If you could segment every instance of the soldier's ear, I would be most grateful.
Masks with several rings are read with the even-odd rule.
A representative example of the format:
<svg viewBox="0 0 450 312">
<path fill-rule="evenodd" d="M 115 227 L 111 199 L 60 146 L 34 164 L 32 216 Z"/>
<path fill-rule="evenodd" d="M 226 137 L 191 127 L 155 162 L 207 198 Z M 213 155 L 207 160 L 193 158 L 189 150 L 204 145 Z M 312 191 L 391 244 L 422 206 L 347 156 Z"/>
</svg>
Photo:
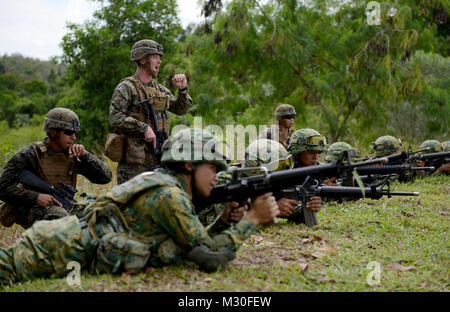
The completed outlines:
<svg viewBox="0 0 450 312">
<path fill-rule="evenodd" d="M 183 166 L 185 170 L 189 172 L 193 171 L 193 164 L 191 163 L 186 162 L 182 164 L 184 165 Z"/>
</svg>

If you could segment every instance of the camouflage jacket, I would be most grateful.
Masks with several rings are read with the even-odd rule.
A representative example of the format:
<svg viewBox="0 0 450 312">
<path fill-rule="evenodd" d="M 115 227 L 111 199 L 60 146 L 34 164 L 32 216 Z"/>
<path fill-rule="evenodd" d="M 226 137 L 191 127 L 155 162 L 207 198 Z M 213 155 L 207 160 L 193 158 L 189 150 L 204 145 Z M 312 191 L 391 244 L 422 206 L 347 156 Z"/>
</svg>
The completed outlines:
<svg viewBox="0 0 450 312">
<path fill-rule="evenodd" d="M 35 149 L 41 157 L 41 152 L 35 143 L 23 148 L 12 157 L 4 167 L 0 180 L 0 200 L 11 204 L 15 206 L 32 206 L 36 204 L 39 193 L 19 187 L 17 181 L 20 171 L 27 169 L 39 176 L 39 162 L 36 156 Z M 80 162 L 76 161 L 77 167 L 77 173 L 84 176 L 93 183 L 101 184 L 105 184 L 110 182 L 112 178 L 112 173 L 107 165 L 92 154 L 86 151 L 84 156 L 78 158 Z M 48 138 L 45 138 L 43 142 L 47 149 L 48 153 L 55 153 L 48 145 Z"/>
<path fill-rule="evenodd" d="M 151 249 L 149 264 L 156 267 L 177 262 L 183 259 L 187 253 L 195 246 L 204 245 L 215 251 L 224 246 L 235 252 L 242 244 L 256 229 L 246 216 L 232 227 L 222 227 L 223 231 L 217 234 L 217 226 L 215 230 L 205 228 L 200 221 L 195 211 L 194 206 L 187 191 L 188 187 L 183 177 L 178 173 L 160 168 L 151 173 L 143 173 L 120 185 L 98 198 L 96 202 L 86 208 L 86 218 L 90 219 L 92 211 L 101 209 L 100 206 L 106 207 L 106 211 L 117 205 L 120 210 L 120 219 L 124 219 L 131 235 L 148 244 Z M 98 211 L 95 217 L 95 231 L 99 233 L 98 224 L 102 219 L 102 215 Z M 140 190 L 146 184 L 151 186 L 144 190 Z M 123 200 L 125 204 L 117 204 Z"/>
<path fill-rule="evenodd" d="M 292 135 L 293 131 L 291 128 L 287 133 L 282 133 L 284 132 L 280 131 L 280 126 L 278 125 L 272 125 L 264 130 L 260 135 L 259 137 L 261 138 L 265 138 L 276 141 L 278 138 L 278 142 L 280 142 L 287 150 L 288 146 L 288 140 L 291 135 Z"/>
<path fill-rule="evenodd" d="M 140 99 L 138 92 L 130 83 L 123 79 L 118 85 L 114 91 L 110 105 L 109 116 L 110 125 L 115 132 L 119 134 L 124 134 L 128 136 L 143 137 L 149 125 L 134 118 L 129 116 L 129 112 L 139 112 L 140 109 L 138 103 L 146 99 Z M 180 115 L 184 115 L 192 105 L 192 98 L 186 93 L 185 95 L 178 91 L 178 97 L 173 96 L 171 92 L 165 87 L 153 79 L 152 81 L 142 85 L 154 87 L 158 91 L 165 93 L 169 98 L 170 105 L 168 111 Z"/>
</svg>

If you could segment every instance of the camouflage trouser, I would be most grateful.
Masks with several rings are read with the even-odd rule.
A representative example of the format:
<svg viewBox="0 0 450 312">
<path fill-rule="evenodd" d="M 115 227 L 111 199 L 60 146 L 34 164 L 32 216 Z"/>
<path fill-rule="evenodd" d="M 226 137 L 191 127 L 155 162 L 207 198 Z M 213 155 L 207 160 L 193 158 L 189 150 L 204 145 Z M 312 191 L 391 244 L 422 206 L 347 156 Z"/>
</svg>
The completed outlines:
<svg viewBox="0 0 450 312">
<path fill-rule="evenodd" d="M 23 233 L 11 247 L 0 250 L 0 285 L 4 283 L 24 281 L 36 278 L 47 277 L 54 275 L 60 277 L 65 276 L 71 271 L 67 269 L 68 262 L 77 261 L 83 269 L 89 264 L 93 248 L 89 246 L 83 236 L 79 221 L 76 216 L 69 216 L 61 219 L 50 221 L 41 221 L 37 222 L 30 228 Z"/>
<path fill-rule="evenodd" d="M 43 207 L 36 205 L 29 209 L 29 212 L 24 214 L 19 218 L 16 218 L 15 224 L 16 223 L 27 229 L 32 226 L 36 222 L 42 220 L 50 220 L 59 219 L 68 216 L 69 214 L 63 207 L 57 206 L 53 206 Z"/>
<path fill-rule="evenodd" d="M 67 211 L 63 208 L 59 206 L 55 206 L 41 207 L 37 205 L 30 207 L 15 207 L 12 205 L 4 203 L 0 209 L 0 216 L 2 225 L 9 227 L 16 223 L 20 225 L 26 229 L 32 226 L 36 221 L 41 220 L 52 220 L 62 218 L 69 215 Z"/>
<path fill-rule="evenodd" d="M 154 163 L 146 163 L 142 165 L 129 165 L 122 163 L 118 163 L 117 168 L 117 183 L 118 185 L 123 183 L 127 181 L 141 173 L 146 171 L 150 171 L 158 164 Z"/>
</svg>

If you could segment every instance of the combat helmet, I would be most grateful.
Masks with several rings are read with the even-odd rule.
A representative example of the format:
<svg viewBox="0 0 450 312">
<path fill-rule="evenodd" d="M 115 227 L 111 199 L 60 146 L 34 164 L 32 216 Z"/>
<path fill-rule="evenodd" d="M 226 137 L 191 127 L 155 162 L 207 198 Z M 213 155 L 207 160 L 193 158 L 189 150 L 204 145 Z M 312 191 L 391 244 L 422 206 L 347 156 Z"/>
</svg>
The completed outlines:
<svg viewBox="0 0 450 312">
<path fill-rule="evenodd" d="M 450 141 L 446 141 L 442 143 L 444 150 L 445 151 L 447 152 L 450 151 Z"/>
<path fill-rule="evenodd" d="M 443 152 L 444 151 L 444 147 L 443 144 L 436 140 L 426 140 L 420 145 L 420 149 L 427 148 L 429 148 L 429 150 L 423 151 L 424 154 L 433 153 Z"/>
<path fill-rule="evenodd" d="M 382 136 L 378 138 L 375 142 L 372 142 L 372 146 L 375 152 L 375 156 L 377 157 L 381 157 L 388 156 L 390 153 L 399 151 L 401 149 L 402 145 L 402 144 L 401 140 L 389 135 L 385 135 L 387 136 Z"/>
<path fill-rule="evenodd" d="M 275 117 L 277 121 L 286 116 L 294 116 L 295 118 L 296 113 L 295 109 L 292 105 L 286 104 L 282 104 L 278 106 L 275 111 Z"/>
<path fill-rule="evenodd" d="M 53 130 L 59 129 L 66 130 L 79 131 L 80 129 L 79 119 L 76 113 L 69 109 L 65 108 L 52 108 L 47 114 L 44 120 L 43 126 L 43 130 L 47 133 Z"/>
<path fill-rule="evenodd" d="M 198 163 L 210 163 L 216 165 L 218 171 L 227 169 L 229 158 L 227 146 L 223 141 L 220 141 L 208 131 L 196 128 L 185 128 L 175 134 L 163 143 L 161 163 L 166 164 L 179 162 Z"/>
<path fill-rule="evenodd" d="M 245 155 L 245 167 L 253 167 L 264 166 L 270 171 L 289 169 L 293 167 L 293 161 L 292 156 L 286 150 L 282 144 L 276 141 L 264 138 L 260 138 L 260 139 L 253 141 L 247 148 Z"/>
<path fill-rule="evenodd" d="M 345 142 L 336 142 L 332 144 L 331 144 L 328 149 L 326 154 L 325 161 L 327 162 L 331 162 L 336 161 L 340 159 L 343 152 L 346 151 L 350 151 L 352 157 L 359 157 L 360 153 L 357 149 L 351 147 L 351 145 Z"/>
<path fill-rule="evenodd" d="M 145 56 L 149 54 L 157 54 L 161 56 L 163 55 L 163 47 L 159 44 L 156 41 L 147 39 L 142 39 L 144 40 L 137 41 L 133 46 L 131 50 L 131 54 L 130 59 L 132 61 L 136 61 L 141 59 Z"/>
<path fill-rule="evenodd" d="M 328 142 L 327 137 L 321 134 L 317 131 L 309 128 L 301 129 L 295 131 L 289 139 L 288 142 L 288 147 L 287 151 L 293 154 L 298 154 L 302 152 L 309 151 L 316 151 L 321 152 L 325 151 Z"/>
</svg>

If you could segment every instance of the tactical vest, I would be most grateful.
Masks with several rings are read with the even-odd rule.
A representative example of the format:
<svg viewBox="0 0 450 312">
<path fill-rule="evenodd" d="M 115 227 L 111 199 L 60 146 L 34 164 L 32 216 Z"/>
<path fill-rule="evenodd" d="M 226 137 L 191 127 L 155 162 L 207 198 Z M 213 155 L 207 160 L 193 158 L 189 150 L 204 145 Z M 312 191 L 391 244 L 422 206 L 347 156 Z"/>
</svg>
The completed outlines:
<svg viewBox="0 0 450 312">
<path fill-rule="evenodd" d="M 124 79 L 132 83 L 132 84 L 137 91 L 139 95 L 140 102 L 148 98 L 152 98 L 153 105 L 157 120 L 158 129 L 161 130 L 165 129 L 168 133 L 170 126 L 169 117 L 167 111 L 170 107 L 169 96 L 164 92 L 159 90 L 154 87 L 148 86 L 144 86 L 140 80 L 136 76 L 132 76 Z M 143 107 L 141 107 L 138 113 L 129 112 L 130 116 L 142 122 L 144 122 L 151 126 L 150 120 L 148 120 L 146 113 Z"/>
<path fill-rule="evenodd" d="M 85 218 L 88 222 L 89 232 L 95 240 L 103 235 L 113 230 L 117 232 L 127 231 L 137 238 L 141 238 L 147 242 L 150 238 L 145 238 L 130 229 L 124 216 L 121 211 L 130 200 L 135 199 L 137 195 L 149 189 L 160 186 L 177 186 L 181 187 L 177 179 L 167 174 L 155 171 L 157 172 L 145 172 L 140 174 L 124 183 L 118 185 L 105 194 L 100 196 L 91 204 L 84 211 Z"/>
<path fill-rule="evenodd" d="M 49 154 L 45 145 L 43 142 L 37 142 L 35 143 L 41 151 L 41 156 L 35 151 L 39 165 L 39 170 L 38 168 L 39 175 L 42 179 L 51 185 L 57 187 L 59 186 L 59 181 L 64 182 L 76 188 L 77 178 L 77 167 L 74 160 L 67 155 L 63 153 L 57 153 Z"/>
<path fill-rule="evenodd" d="M 169 116 L 166 110 L 170 107 L 169 97 L 166 93 L 151 86 L 144 86 L 137 76 L 135 75 L 124 79 L 123 79 L 131 84 L 136 90 L 139 96 L 139 102 L 141 102 L 148 98 L 151 98 L 154 110 L 155 111 L 158 130 L 169 132 L 170 127 Z M 141 165 L 145 163 L 146 157 L 146 150 L 148 152 L 145 142 L 141 138 L 127 137 L 125 152 L 125 162 L 129 165 Z M 149 125 L 154 130 L 145 110 L 141 105 L 138 112 L 127 112 L 128 116 L 132 117 Z"/>
</svg>

